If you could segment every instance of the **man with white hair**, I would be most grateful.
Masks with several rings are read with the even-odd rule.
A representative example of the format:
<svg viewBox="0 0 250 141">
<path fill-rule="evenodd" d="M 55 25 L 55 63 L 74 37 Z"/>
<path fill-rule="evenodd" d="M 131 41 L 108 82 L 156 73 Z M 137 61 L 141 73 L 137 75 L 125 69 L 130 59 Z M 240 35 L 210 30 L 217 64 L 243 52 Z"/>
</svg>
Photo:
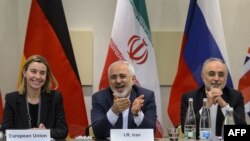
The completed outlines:
<svg viewBox="0 0 250 141">
<path fill-rule="evenodd" d="M 134 85 L 135 76 L 135 72 L 133 66 L 129 63 L 125 61 L 117 61 L 110 65 L 108 71 L 109 87 L 100 91 L 96 93 L 92 96 L 92 100 L 91 119 L 93 131 L 96 138 L 106 138 L 110 137 L 110 129 L 131 129 L 135 128 L 140 129 L 155 129 L 157 116 L 156 113 L 156 106 L 154 92 L 150 90 Z"/>
<path fill-rule="evenodd" d="M 187 93 L 182 96 L 181 107 L 181 120 L 182 130 L 184 133 L 184 128 L 185 118 L 188 106 L 188 99 L 193 97 L 193 105 L 196 116 L 196 136 L 198 139 L 199 133 L 199 121 L 202 108 L 203 104 L 203 98 L 207 98 L 207 106 L 210 110 L 211 119 L 212 135 L 213 140 L 217 138 L 216 136 L 221 136 L 223 123 L 226 114 L 226 110 L 232 107 L 234 110 L 234 116 L 235 124 L 241 125 L 246 124 L 244 108 L 244 99 L 241 93 L 234 89 L 227 86 L 226 85 L 227 80 L 228 72 L 227 68 L 225 64 L 221 59 L 217 58 L 208 58 L 203 64 L 201 75 L 204 85 L 193 91 Z"/>
</svg>

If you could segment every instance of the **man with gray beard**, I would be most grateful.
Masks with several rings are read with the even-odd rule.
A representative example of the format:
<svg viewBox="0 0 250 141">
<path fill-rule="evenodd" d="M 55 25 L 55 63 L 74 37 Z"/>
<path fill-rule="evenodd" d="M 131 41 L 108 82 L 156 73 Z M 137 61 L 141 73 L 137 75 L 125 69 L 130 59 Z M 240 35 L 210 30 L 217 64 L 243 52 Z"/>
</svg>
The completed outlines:
<svg viewBox="0 0 250 141">
<path fill-rule="evenodd" d="M 108 71 L 109 87 L 105 89 L 101 90 L 97 92 L 92 96 L 92 100 L 91 119 L 93 131 L 96 138 L 106 138 L 110 137 L 110 129 L 155 129 L 157 116 L 156 111 L 156 106 L 154 92 L 150 90 L 134 85 L 135 77 L 135 72 L 133 66 L 129 63 L 125 61 L 117 61 L 110 65 Z"/>
</svg>

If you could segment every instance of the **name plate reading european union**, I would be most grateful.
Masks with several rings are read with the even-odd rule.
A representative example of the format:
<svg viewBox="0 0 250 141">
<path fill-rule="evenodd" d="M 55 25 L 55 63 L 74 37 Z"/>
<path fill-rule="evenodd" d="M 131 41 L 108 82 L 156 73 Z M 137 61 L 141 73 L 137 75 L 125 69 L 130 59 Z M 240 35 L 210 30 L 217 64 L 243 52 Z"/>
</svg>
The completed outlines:
<svg viewBox="0 0 250 141">
<path fill-rule="evenodd" d="M 50 141 L 51 137 L 50 139 L 50 130 L 42 130 L 38 129 L 40 130 L 6 130 L 6 141 Z"/>
<path fill-rule="evenodd" d="M 154 138 L 153 129 L 111 129 L 110 137 L 111 141 L 154 141 Z"/>
</svg>

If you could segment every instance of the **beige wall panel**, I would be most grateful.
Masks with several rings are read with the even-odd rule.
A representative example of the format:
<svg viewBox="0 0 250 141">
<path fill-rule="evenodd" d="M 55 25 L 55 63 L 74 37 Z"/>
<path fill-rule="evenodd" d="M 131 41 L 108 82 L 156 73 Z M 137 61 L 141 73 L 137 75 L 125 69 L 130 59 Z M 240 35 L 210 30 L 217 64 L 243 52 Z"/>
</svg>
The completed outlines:
<svg viewBox="0 0 250 141">
<path fill-rule="evenodd" d="M 158 70 L 160 85 L 166 85 L 171 86 L 172 84 L 177 71 L 177 67 L 179 58 L 180 51 L 182 39 L 182 32 L 172 31 L 174 32 L 164 31 L 153 31 L 152 34 L 153 44 L 155 49 L 155 53 Z M 90 31 L 70 31 L 71 38 L 73 47 L 80 76 L 82 85 L 92 85 L 93 81 L 93 33 Z"/>
<path fill-rule="evenodd" d="M 153 45 L 155 49 L 155 53 L 158 70 L 160 85 L 166 85 L 171 86 L 174 80 L 175 76 L 177 72 L 177 68 L 178 64 L 180 51 L 182 40 L 182 38 L 183 32 L 173 31 L 174 32 L 168 31 L 153 31 L 152 33 Z"/>
<path fill-rule="evenodd" d="M 92 85 L 93 81 L 93 32 L 91 31 L 70 31 L 70 34 L 74 52 L 77 65 L 81 81 L 81 85 Z"/>
</svg>

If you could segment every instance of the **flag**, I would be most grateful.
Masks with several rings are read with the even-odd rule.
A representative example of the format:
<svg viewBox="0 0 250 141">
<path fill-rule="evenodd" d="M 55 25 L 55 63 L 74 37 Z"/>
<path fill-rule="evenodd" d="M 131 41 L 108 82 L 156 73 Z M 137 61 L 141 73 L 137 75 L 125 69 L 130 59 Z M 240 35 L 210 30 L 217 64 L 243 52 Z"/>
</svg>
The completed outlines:
<svg viewBox="0 0 250 141">
<path fill-rule="evenodd" d="M 187 18 L 182 43 L 177 73 L 172 87 L 170 96 L 169 100 L 168 111 L 169 116 L 174 126 L 180 125 L 180 116 L 181 100 L 182 94 L 188 91 L 195 89 L 199 86 L 203 84 L 201 76 L 201 71 L 203 63 L 205 60 L 211 57 L 216 57 L 224 60 L 229 69 L 229 64 L 222 23 L 220 11 L 219 0 L 190 0 Z M 233 86 L 231 78 L 230 73 L 229 74 L 227 84 L 232 87 Z"/>
<path fill-rule="evenodd" d="M 35 54 L 39 54 L 45 57 L 48 61 L 52 72 L 56 78 L 59 84 L 59 91 L 62 93 L 67 124 L 69 128 L 69 133 L 70 137 L 78 136 L 83 134 L 88 123 L 85 105 L 82 88 L 80 81 L 75 59 L 67 25 L 66 20 L 63 9 L 62 0 L 32 0 L 29 18 L 24 48 L 23 55 L 23 60 L 21 64 L 30 56 Z"/>
<path fill-rule="evenodd" d="M 141 86 L 149 89 L 155 92 L 155 97 L 157 105 L 157 113 L 158 117 L 157 124 L 157 131 L 155 137 L 162 137 L 161 117 L 161 110 L 160 89 L 157 71 L 155 58 L 154 51 L 152 43 L 151 33 L 146 8 L 146 4 L 144 0 L 118 0 L 117 3 L 112 32 L 105 64 L 100 82 L 99 89 L 102 89 L 108 86 L 108 67 L 114 62 L 120 60 L 124 60 L 130 62 L 135 68 L 137 84 Z"/>
<path fill-rule="evenodd" d="M 250 118 L 250 48 L 249 46 L 248 50 L 245 60 L 242 74 L 240 78 L 238 86 L 238 90 L 242 92 L 244 98 L 245 108 L 246 114 L 247 112 Z"/>
</svg>

